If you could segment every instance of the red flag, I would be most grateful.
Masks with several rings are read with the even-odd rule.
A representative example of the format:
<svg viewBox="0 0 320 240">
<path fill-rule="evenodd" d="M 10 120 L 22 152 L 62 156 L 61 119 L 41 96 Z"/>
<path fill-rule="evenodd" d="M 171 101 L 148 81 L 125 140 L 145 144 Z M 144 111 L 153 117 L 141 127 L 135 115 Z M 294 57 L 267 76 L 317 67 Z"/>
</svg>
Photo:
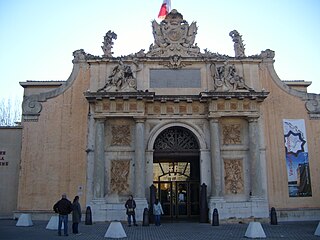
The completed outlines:
<svg viewBox="0 0 320 240">
<path fill-rule="evenodd" d="M 163 2 L 160 9 L 158 16 L 159 19 L 164 19 L 169 12 L 170 12 L 171 8 L 171 0 L 163 0 Z"/>
</svg>

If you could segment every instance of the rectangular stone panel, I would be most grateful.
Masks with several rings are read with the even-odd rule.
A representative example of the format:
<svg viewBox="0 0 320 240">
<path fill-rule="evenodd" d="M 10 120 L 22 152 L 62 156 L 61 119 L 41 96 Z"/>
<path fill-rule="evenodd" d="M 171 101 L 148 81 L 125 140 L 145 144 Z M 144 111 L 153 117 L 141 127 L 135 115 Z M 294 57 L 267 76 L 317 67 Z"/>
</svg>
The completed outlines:
<svg viewBox="0 0 320 240">
<path fill-rule="evenodd" d="M 244 187 L 243 168 L 242 159 L 224 159 L 224 163 L 225 177 L 224 176 L 225 182 L 225 193 L 228 194 L 240 194 L 244 193 Z"/>
<path fill-rule="evenodd" d="M 201 86 L 201 76 L 200 69 L 174 69 L 176 70 L 168 69 L 150 69 L 150 87 L 153 88 L 200 88 Z"/>
</svg>

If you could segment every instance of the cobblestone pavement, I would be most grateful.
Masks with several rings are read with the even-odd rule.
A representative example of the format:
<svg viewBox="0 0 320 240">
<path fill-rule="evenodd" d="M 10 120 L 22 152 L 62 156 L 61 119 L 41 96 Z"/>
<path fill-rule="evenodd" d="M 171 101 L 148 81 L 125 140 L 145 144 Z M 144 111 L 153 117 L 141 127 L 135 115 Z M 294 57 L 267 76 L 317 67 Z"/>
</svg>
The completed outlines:
<svg viewBox="0 0 320 240">
<path fill-rule="evenodd" d="M 236 239 L 249 239 L 244 237 L 248 224 L 241 224 L 237 223 L 227 224 L 220 224 L 220 226 L 213 226 L 206 224 L 184 222 L 178 223 L 163 223 L 159 228 L 153 225 L 147 226 L 128 227 L 125 223 L 122 224 L 127 235 L 124 239 L 133 240 L 155 239 L 158 240 L 197 240 L 204 239 L 202 240 L 213 239 L 217 240 Z M 74 235 L 70 232 L 68 237 L 58 236 L 57 231 L 46 229 L 47 222 L 43 221 L 33 221 L 34 226 L 28 227 L 15 227 L 16 220 L 0 220 L 0 239 L 3 240 L 24 240 L 28 239 L 37 240 L 65 239 L 94 240 L 110 239 L 104 237 L 110 223 L 95 223 L 92 225 L 84 225 L 82 222 L 79 226 L 79 231 L 83 234 L 79 235 Z M 319 222 L 282 222 L 277 225 L 261 224 L 267 237 L 266 239 L 293 239 L 310 240 L 315 239 L 320 240 L 320 236 L 315 236 L 314 234 Z M 69 233 L 71 229 L 71 223 L 69 223 Z"/>
</svg>

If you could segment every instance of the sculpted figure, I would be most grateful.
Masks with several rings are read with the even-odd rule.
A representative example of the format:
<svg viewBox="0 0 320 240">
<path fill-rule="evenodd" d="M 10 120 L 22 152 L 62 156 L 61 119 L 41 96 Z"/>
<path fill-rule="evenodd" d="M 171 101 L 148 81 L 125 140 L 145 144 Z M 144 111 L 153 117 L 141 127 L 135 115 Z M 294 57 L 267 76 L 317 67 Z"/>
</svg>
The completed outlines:
<svg viewBox="0 0 320 240">
<path fill-rule="evenodd" d="M 99 92 L 104 91 L 136 91 L 136 72 L 142 70 L 138 68 L 138 63 L 134 61 L 133 61 L 131 66 L 129 65 L 124 64 L 122 60 L 120 59 L 118 63 L 112 70 L 111 74 L 109 75 L 105 85 L 97 91 Z M 132 68 L 133 65 L 133 70 Z"/>
<path fill-rule="evenodd" d="M 103 57 L 112 57 L 113 52 L 111 50 L 113 47 L 113 39 L 117 40 L 117 35 L 113 32 L 109 30 L 106 34 L 104 38 L 103 46 L 101 46 L 102 49 L 104 53 Z"/>
<path fill-rule="evenodd" d="M 235 58 L 236 57 L 246 57 L 245 54 L 245 50 L 243 42 L 242 37 L 238 32 L 237 30 L 234 30 L 230 32 L 229 35 L 232 39 L 234 43 Z"/>
<path fill-rule="evenodd" d="M 250 90 L 250 87 L 247 86 L 244 81 L 243 77 L 239 76 L 236 71 L 235 65 L 233 64 L 231 65 L 227 63 L 229 62 L 225 62 L 222 66 L 217 66 L 213 63 L 210 68 L 211 70 L 211 75 L 213 79 L 214 85 L 214 91 L 227 92 L 232 91 L 236 91 L 244 89 L 246 90 Z"/>
</svg>

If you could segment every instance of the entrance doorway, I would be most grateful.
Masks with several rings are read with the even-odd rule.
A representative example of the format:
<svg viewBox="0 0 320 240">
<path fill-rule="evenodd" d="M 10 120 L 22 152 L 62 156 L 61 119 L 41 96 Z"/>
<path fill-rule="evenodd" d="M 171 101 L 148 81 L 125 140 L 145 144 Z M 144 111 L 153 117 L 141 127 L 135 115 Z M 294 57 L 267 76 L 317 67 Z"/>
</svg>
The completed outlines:
<svg viewBox="0 0 320 240">
<path fill-rule="evenodd" d="M 163 131 L 157 138 L 154 145 L 153 182 L 157 190 L 156 195 L 163 207 L 165 218 L 174 219 L 186 219 L 197 218 L 199 215 L 199 203 L 200 181 L 199 145 L 196 138 L 191 131 L 182 127 L 170 127 Z"/>
</svg>

